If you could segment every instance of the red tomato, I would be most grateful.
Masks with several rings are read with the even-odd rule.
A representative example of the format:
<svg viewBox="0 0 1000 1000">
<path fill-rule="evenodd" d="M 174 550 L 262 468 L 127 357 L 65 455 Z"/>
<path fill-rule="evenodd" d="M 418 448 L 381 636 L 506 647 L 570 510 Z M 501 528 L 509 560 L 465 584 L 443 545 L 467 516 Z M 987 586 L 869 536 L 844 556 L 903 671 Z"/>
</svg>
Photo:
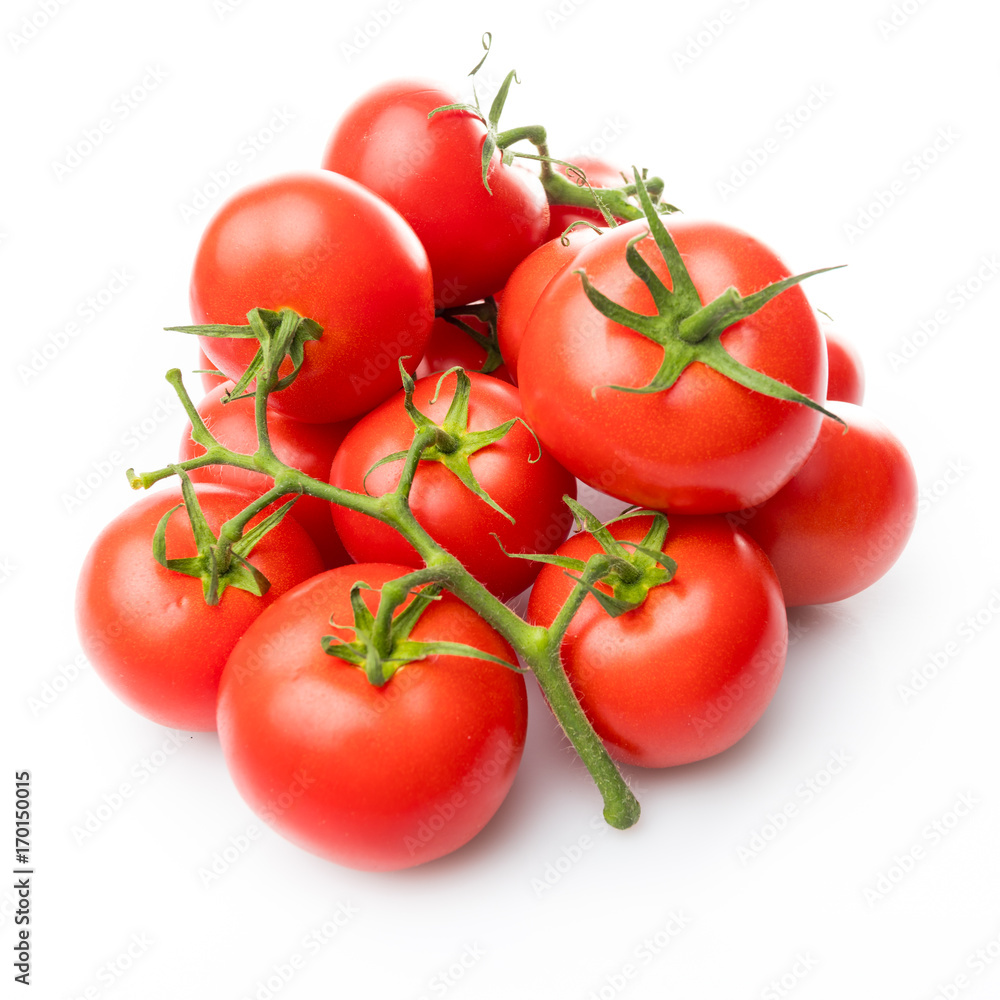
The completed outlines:
<svg viewBox="0 0 1000 1000">
<path fill-rule="evenodd" d="M 420 378 L 458 366 L 470 371 L 480 371 L 486 361 L 486 350 L 478 344 L 460 328 L 440 317 L 435 319 L 425 355 L 415 374 Z M 461 317 L 462 321 L 485 336 L 489 335 L 489 326 L 473 317 Z M 512 384 L 512 379 L 506 364 L 502 364 L 488 374 L 493 377 Z"/>
<path fill-rule="evenodd" d="M 561 649 L 566 673 L 594 727 L 615 760 L 647 767 L 664 767 L 696 761 L 717 754 L 737 742 L 758 720 L 774 693 L 782 673 L 787 645 L 787 624 L 778 580 L 759 547 L 721 517 L 671 517 L 664 549 L 678 564 L 672 581 L 651 589 L 643 604 L 617 618 L 610 617 L 590 595 L 572 620 Z M 557 566 L 545 565 L 532 590 L 526 617 L 531 623 L 549 626 L 575 583 Z M 560 547 L 558 554 L 585 560 L 602 549 L 589 533 L 579 533 Z M 610 526 L 613 537 L 641 543 L 652 519 L 635 517 Z"/>
<path fill-rule="evenodd" d="M 432 85 L 411 81 L 388 82 L 366 94 L 350 108 L 331 135 L 323 160 L 322 167 L 355 179 L 385 199 L 409 222 L 426 248 L 434 278 L 435 305 L 443 308 L 480 300 L 502 286 L 517 263 L 545 240 L 549 223 L 548 203 L 539 178 L 519 165 L 503 165 L 500 151 L 494 153 L 487 176 L 492 194 L 483 186 L 481 162 L 485 125 L 468 112 L 457 110 L 428 115 L 436 107 L 457 103 L 455 96 Z"/>
<path fill-rule="evenodd" d="M 606 220 L 599 210 L 568 205 L 550 204 L 550 223 L 547 238 L 551 240 L 559 237 L 569 225 L 576 221 L 586 221 L 601 227 L 606 226 Z M 601 188 L 620 187 L 626 183 L 621 170 L 605 161 L 590 156 L 578 156 L 569 161 L 578 166 L 585 172 L 587 180 L 592 188 Z M 575 183 L 580 183 L 580 177 L 561 164 L 556 164 L 555 169 L 566 176 Z M 626 171 L 625 176 L 631 176 L 631 171 Z"/>
<path fill-rule="evenodd" d="M 268 412 L 268 427 L 271 444 L 276 456 L 286 464 L 320 480 L 325 480 L 337 449 L 352 425 L 351 421 L 329 424 L 307 424 L 274 412 Z M 219 443 L 235 451 L 252 454 L 258 448 L 253 398 L 244 398 L 223 404 L 220 397 L 234 385 L 228 381 L 209 392 L 199 405 L 198 412 Z M 327 568 L 351 562 L 334 528 L 329 502 L 315 497 L 300 496 L 289 514 L 304 527 L 316 545 Z M 217 483 L 261 495 L 273 486 L 273 480 L 266 475 L 225 465 L 213 465 L 189 471 L 191 481 Z M 204 453 L 204 449 L 191 439 L 191 425 L 187 424 L 182 436 L 179 460 L 185 461 Z"/>
<path fill-rule="evenodd" d="M 648 508 L 687 513 L 714 513 L 740 509 L 775 492 L 798 470 L 818 432 L 821 414 L 807 406 L 754 393 L 699 362 L 688 367 L 669 390 L 639 395 L 609 387 L 615 385 L 640 387 L 650 382 L 664 358 L 661 346 L 603 316 L 587 299 L 577 269 L 584 270 L 597 290 L 636 313 L 654 314 L 652 296 L 626 263 L 625 244 L 648 227 L 644 219 L 617 227 L 583 248 L 572 265 L 549 281 L 530 318 L 517 364 L 517 376 L 528 421 L 557 460 L 586 483 L 613 496 Z M 720 342 L 738 360 L 822 403 L 827 382 L 826 351 L 815 317 L 800 288 L 794 286 L 769 302 L 759 312 L 725 329 Z M 746 296 L 790 274 L 772 251 L 751 237 L 721 224 L 671 217 L 664 219 L 704 304 L 732 286 Z M 636 248 L 669 289 L 672 285 L 665 262 L 652 239 L 644 239 Z"/>
<path fill-rule="evenodd" d="M 829 374 L 828 378 L 827 399 L 846 402 L 861 405 L 864 397 L 865 380 L 862 360 L 856 348 L 827 324 L 821 322 L 820 325 L 827 344 Z"/>
<path fill-rule="evenodd" d="M 547 242 L 529 255 L 515 268 L 503 290 L 503 304 L 498 308 L 497 333 L 500 350 L 513 380 L 517 385 L 517 365 L 524 334 L 531 314 L 540 296 L 552 278 L 571 264 L 582 248 L 598 238 L 598 232 L 589 227 L 582 227 L 567 234 L 568 246 L 558 236 Z"/>
<path fill-rule="evenodd" d="M 198 731 L 214 731 L 217 685 L 224 665 L 237 640 L 260 613 L 293 586 L 323 570 L 320 557 L 305 531 L 288 516 L 258 543 L 248 559 L 272 585 L 262 597 L 228 586 L 215 607 L 205 604 L 200 580 L 163 567 L 152 556 L 152 539 L 161 515 L 182 501 L 179 486 L 151 493 L 119 515 L 98 537 L 85 560 L 77 587 L 76 614 L 82 648 L 98 674 L 117 696 L 142 715 L 162 725 Z M 209 525 L 216 534 L 221 524 L 245 508 L 253 496 L 219 486 L 200 484 L 195 490 Z M 190 523 L 184 510 L 176 510 L 166 526 L 167 559 L 190 557 L 197 554 Z"/>
<path fill-rule="evenodd" d="M 544 451 L 538 461 L 539 447 L 533 435 L 518 421 L 502 439 L 471 455 L 468 466 L 481 486 L 516 522 L 512 523 L 465 486 L 454 473 L 437 461 L 421 461 L 410 494 L 410 509 L 429 534 L 463 563 L 470 573 L 504 601 L 529 586 L 538 571 L 538 563 L 506 557 L 489 533 L 496 533 L 508 552 L 551 552 L 565 539 L 573 520 L 561 498 L 567 494 L 575 497 L 575 480 Z M 403 392 L 362 418 L 345 438 L 329 471 L 332 485 L 380 497 L 397 486 L 403 461 L 388 463 L 365 476 L 380 458 L 409 448 L 415 427 L 405 410 Z M 333 519 L 344 545 L 358 563 L 384 559 L 416 568 L 424 564 L 417 553 L 395 530 L 366 515 L 334 505 Z M 516 388 L 498 380 L 472 371 L 468 427 L 474 431 L 488 430 L 522 414 Z M 416 383 L 413 400 L 418 409 L 440 425 L 455 393 L 456 375 L 446 377 L 437 400 L 432 403 L 439 379 L 431 376 Z"/>
<path fill-rule="evenodd" d="M 478 833 L 498 809 L 513 781 L 523 751 L 528 704 L 522 675 L 501 665 L 469 657 L 437 655 L 402 665 L 382 687 L 371 685 L 362 669 L 325 654 L 320 640 L 330 634 L 353 640 L 353 631 L 329 625 L 354 621 L 348 593 L 358 579 L 375 588 L 410 571 L 406 567 L 377 564 L 334 568 L 288 593 L 251 626 L 230 657 L 220 685 L 218 719 L 221 748 L 239 791 L 254 811 L 285 837 L 336 863 L 367 870 L 391 870 L 414 866 L 454 851 Z M 441 640 L 464 643 L 514 663 L 513 652 L 504 640 L 462 602 L 446 592 L 426 610 L 409 637 L 417 641 Z M 375 612 L 378 594 L 362 590 L 367 606 Z"/>
<path fill-rule="evenodd" d="M 775 567 L 788 606 L 827 603 L 853 596 L 882 577 L 899 557 L 911 533 L 917 512 L 918 490 L 913 466 L 904 447 L 880 422 L 863 409 L 847 402 L 834 402 L 829 408 L 846 422 L 848 430 L 826 417 L 816 444 L 802 468 L 788 484 L 764 504 L 729 516 L 758 541 Z"/>
<path fill-rule="evenodd" d="M 191 285 L 191 306 L 195 324 L 246 324 L 247 313 L 256 306 L 276 311 L 288 307 L 322 325 L 322 338 L 305 343 L 305 362 L 294 384 L 270 397 L 272 408 L 296 419 L 320 423 L 338 422 L 367 411 L 399 388 L 398 358 L 411 354 L 410 371 L 414 370 L 428 339 L 433 318 L 431 275 L 425 251 L 407 224 L 390 206 L 354 181 L 325 171 L 281 176 L 246 188 L 232 197 L 212 219 L 199 245 Z M 255 340 L 201 337 L 201 345 L 213 364 L 234 380 L 240 377 L 258 348 Z M 287 360 L 282 375 L 292 369 Z"/>
</svg>

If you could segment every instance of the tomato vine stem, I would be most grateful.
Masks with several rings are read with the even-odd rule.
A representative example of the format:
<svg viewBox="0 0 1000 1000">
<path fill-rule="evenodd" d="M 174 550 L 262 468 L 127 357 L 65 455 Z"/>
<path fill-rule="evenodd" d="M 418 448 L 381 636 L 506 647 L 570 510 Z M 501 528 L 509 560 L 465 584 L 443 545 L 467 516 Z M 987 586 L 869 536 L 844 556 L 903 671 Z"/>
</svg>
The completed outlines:
<svg viewBox="0 0 1000 1000">
<path fill-rule="evenodd" d="M 604 816 L 610 825 L 624 830 L 639 818 L 639 804 L 585 714 L 566 675 L 561 658 L 561 643 L 573 614 L 592 587 L 592 582 L 580 582 L 556 622 L 548 629 L 529 624 L 476 580 L 458 559 L 437 543 L 417 520 L 409 505 L 409 495 L 422 454 L 435 446 L 437 435 L 434 426 L 416 425 L 397 489 L 380 497 L 348 491 L 316 479 L 280 461 L 271 449 L 266 431 L 268 397 L 277 384 L 277 372 L 285 356 L 286 346 L 276 347 L 269 339 L 278 339 L 285 324 L 260 324 L 261 354 L 254 390 L 259 447 L 253 455 L 236 452 L 219 444 L 200 417 L 185 388 L 179 369 L 167 375 L 191 421 L 193 438 L 207 450 L 204 455 L 148 473 L 127 472 L 130 485 L 136 489 L 147 488 L 159 480 L 212 464 L 224 464 L 268 475 L 275 481 L 272 489 L 220 528 L 220 546 L 224 556 L 240 538 L 252 517 L 287 494 L 310 495 L 368 515 L 393 527 L 419 553 L 427 568 L 405 578 L 406 587 L 433 581 L 443 585 L 503 635 L 533 674 L 563 730 L 593 778 L 604 802 Z M 390 599 L 376 624 L 375 635 L 387 634 L 386 618 L 395 606 Z M 196 333 L 198 328 L 184 328 L 184 332 Z"/>
</svg>

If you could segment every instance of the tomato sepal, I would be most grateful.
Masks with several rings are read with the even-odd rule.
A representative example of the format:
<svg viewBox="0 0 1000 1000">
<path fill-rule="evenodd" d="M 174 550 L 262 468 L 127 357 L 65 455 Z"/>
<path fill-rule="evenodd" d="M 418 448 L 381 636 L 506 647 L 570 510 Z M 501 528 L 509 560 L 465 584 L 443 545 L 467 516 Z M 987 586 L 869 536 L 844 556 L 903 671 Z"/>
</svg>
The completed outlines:
<svg viewBox="0 0 1000 1000">
<path fill-rule="evenodd" d="M 721 334 L 735 323 L 756 313 L 774 298 L 808 278 L 838 268 L 826 267 L 781 279 L 748 296 L 742 296 L 735 287 L 728 288 L 710 302 L 703 304 L 680 253 L 651 200 L 643 180 L 636 170 L 636 188 L 649 228 L 628 241 L 625 252 L 627 266 L 647 288 L 653 300 L 656 313 L 652 315 L 638 313 L 619 304 L 594 287 L 583 269 L 576 269 L 586 298 L 603 316 L 659 345 L 663 350 L 663 359 L 653 378 L 646 385 L 630 386 L 615 384 L 593 387 L 590 394 L 595 397 L 599 388 L 638 394 L 658 393 L 670 389 L 692 362 L 698 361 L 729 379 L 757 393 L 807 406 L 842 423 L 837 416 L 806 394 L 736 360 L 721 343 Z M 667 267 L 673 287 L 669 289 L 637 250 L 637 244 L 649 237 L 653 239 Z"/>
<path fill-rule="evenodd" d="M 382 587 L 377 613 L 373 616 L 360 592 L 375 589 L 360 580 L 350 589 L 350 599 L 354 620 L 352 624 L 339 625 L 331 621 L 332 626 L 354 630 L 355 638 L 352 642 L 330 634 L 321 638 L 322 648 L 326 654 L 363 669 L 370 683 L 379 688 L 388 682 L 397 670 L 409 663 L 435 656 L 455 655 L 486 660 L 522 673 L 522 668 L 467 644 L 444 640 L 416 641 L 408 637 L 427 608 L 440 597 L 441 584 L 434 581 L 417 592 L 414 588 L 436 575 L 433 569 L 424 569 L 392 581 Z M 394 614 L 400 604 L 412 595 L 412 600 L 402 612 Z"/>
<path fill-rule="evenodd" d="M 183 502 L 167 510 L 158 521 L 152 540 L 152 554 L 157 563 L 169 570 L 200 579 L 206 604 L 213 606 L 218 604 L 225 589 L 231 586 L 261 597 L 270 589 L 270 583 L 264 574 L 250 563 L 247 558 L 258 543 L 281 522 L 297 498 L 293 498 L 245 533 L 241 528 L 266 505 L 256 502 L 248 506 L 242 514 L 223 525 L 217 538 L 208 524 L 189 476 L 183 469 L 173 465 L 172 470 L 180 478 Z M 186 509 L 199 555 L 183 558 L 168 558 L 166 552 L 166 531 L 170 517 L 182 507 Z"/>
</svg>

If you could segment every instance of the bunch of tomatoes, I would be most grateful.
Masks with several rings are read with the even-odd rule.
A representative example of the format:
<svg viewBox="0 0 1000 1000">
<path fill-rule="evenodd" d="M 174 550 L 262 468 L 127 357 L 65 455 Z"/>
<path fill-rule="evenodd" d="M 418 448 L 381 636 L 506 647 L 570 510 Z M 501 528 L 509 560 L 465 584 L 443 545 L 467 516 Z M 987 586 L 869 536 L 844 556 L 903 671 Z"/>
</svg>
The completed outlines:
<svg viewBox="0 0 1000 1000">
<path fill-rule="evenodd" d="M 592 160 L 570 164 L 551 157 L 544 129 L 499 127 L 510 74 L 487 112 L 425 82 L 392 81 L 361 97 L 336 125 L 318 169 L 275 177 L 238 192 L 212 218 L 198 246 L 191 283 L 192 334 L 199 335 L 206 396 L 195 405 L 176 370 L 169 374 L 190 419 L 176 461 L 155 472 L 128 475 L 137 489 L 168 481 L 115 519 L 93 543 L 78 588 L 78 630 L 93 667 L 124 701 L 157 723 L 190 730 L 216 730 L 234 782 L 250 807 L 287 838 L 340 864 L 374 870 L 410 867 L 454 851 L 480 831 L 502 804 L 521 762 L 527 723 L 526 674 L 530 674 L 599 786 L 609 823 L 625 828 L 639 816 L 618 764 L 663 768 L 702 759 L 731 747 L 758 721 L 780 681 L 787 645 L 786 607 L 842 600 L 880 579 L 902 551 L 916 516 L 917 489 L 911 462 L 899 441 L 862 407 L 863 375 L 857 353 L 822 322 L 780 257 L 752 236 L 721 223 L 676 216 L 655 177 Z M 576 499 L 579 482 L 628 506 L 604 524 Z M 523 618 L 512 606 L 530 588 Z"/>
</svg>

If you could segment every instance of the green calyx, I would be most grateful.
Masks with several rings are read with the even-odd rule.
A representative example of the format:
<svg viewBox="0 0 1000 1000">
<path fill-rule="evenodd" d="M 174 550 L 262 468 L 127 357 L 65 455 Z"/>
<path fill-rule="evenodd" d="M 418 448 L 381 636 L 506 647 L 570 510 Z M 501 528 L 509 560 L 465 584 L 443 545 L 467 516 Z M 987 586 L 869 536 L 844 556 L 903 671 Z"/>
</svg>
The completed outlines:
<svg viewBox="0 0 1000 1000">
<path fill-rule="evenodd" d="M 469 431 L 469 401 L 471 382 L 467 373 L 460 367 L 450 369 L 439 377 L 435 400 L 445 378 L 452 373 L 456 374 L 457 383 L 454 396 L 442 422 L 437 424 L 419 410 L 413 402 L 414 381 L 399 362 L 404 388 L 404 406 L 417 431 L 426 431 L 433 441 L 420 454 L 420 461 L 435 461 L 442 464 L 461 480 L 468 489 L 499 513 L 513 523 L 515 519 L 494 501 L 478 482 L 471 470 L 469 460 L 476 452 L 502 439 L 521 418 L 514 417 L 494 428 L 481 431 Z M 365 479 L 377 468 L 385 464 L 406 458 L 408 452 L 399 451 L 382 458 L 369 469 Z"/>
<path fill-rule="evenodd" d="M 181 481 L 183 503 L 172 508 L 162 516 L 155 529 L 152 548 L 154 558 L 162 567 L 202 580 L 205 603 L 213 606 L 218 604 L 224 591 L 231 586 L 261 597 L 270 587 L 269 581 L 247 558 L 260 540 L 280 523 L 295 501 L 289 501 L 250 530 L 245 530 L 246 525 L 259 510 L 259 504 L 253 504 L 238 517 L 226 523 L 217 538 L 208 525 L 189 477 L 182 468 L 171 466 Z M 190 521 L 198 553 L 195 557 L 168 558 L 166 552 L 166 528 L 171 516 L 181 507 L 185 508 Z"/>
<path fill-rule="evenodd" d="M 493 297 L 488 297 L 485 301 L 468 305 L 438 309 L 435 314 L 463 332 L 487 353 L 482 366 L 476 371 L 483 374 L 494 373 L 504 362 L 499 347 L 497 335 L 497 306 Z M 488 328 L 484 334 L 471 326 L 464 320 L 474 318 Z"/>
<path fill-rule="evenodd" d="M 636 313 L 610 299 L 593 286 L 585 273 L 578 269 L 584 291 L 592 305 L 604 316 L 660 345 L 664 353 L 659 369 L 648 384 L 640 387 L 610 385 L 604 387 L 640 395 L 668 390 L 692 362 L 698 361 L 754 392 L 808 406 L 841 423 L 840 419 L 803 393 L 737 361 L 721 344 L 721 334 L 735 323 L 754 314 L 775 297 L 809 277 L 837 268 L 823 268 L 780 280 L 749 296 L 743 296 L 732 286 L 708 304 L 703 304 L 676 245 L 651 201 L 642 178 L 636 173 L 636 189 L 649 229 L 629 241 L 626 248 L 626 261 L 630 269 L 648 288 L 656 309 L 655 316 Z M 652 236 L 671 276 L 672 290 L 667 288 L 636 248 L 636 244 Z"/>
<path fill-rule="evenodd" d="M 577 584 L 581 600 L 589 592 L 611 617 L 617 617 L 641 605 L 651 589 L 671 581 L 677 569 L 676 562 L 661 551 L 669 528 L 667 517 L 661 512 L 642 509 L 630 510 L 606 522 L 601 522 L 595 515 L 569 496 L 564 496 L 564 502 L 570 507 L 578 524 L 592 535 L 603 551 L 593 555 L 586 561 L 559 555 L 506 553 L 510 556 L 560 566 Z M 609 530 L 610 525 L 629 518 L 653 516 L 652 524 L 641 542 L 637 544 L 616 539 Z M 611 594 L 597 587 L 597 582 L 611 588 Z"/>
<path fill-rule="evenodd" d="M 349 642 L 331 635 L 322 637 L 323 649 L 327 654 L 364 670 L 370 683 L 380 688 L 405 664 L 433 656 L 450 655 L 483 659 L 519 671 L 516 665 L 468 645 L 447 641 L 417 641 L 410 638 L 411 632 L 428 607 L 440 597 L 441 586 L 432 580 L 436 572 L 425 568 L 383 585 L 376 614 L 371 613 L 360 591 L 374 589 L 360 580 L 351 587 L 350 597 L 354 619 L 352 625 L 340 625 L 331 621 L 335 627 L 353 629 L 356 638 Z M 394 613 L 412 594 L 413 600 L 398 614 Z"/>
<path fill-rule="evenodd" d="M 255 307 L 247 315 L 248 323 L 244 325 L 212 324 L 166 327 L 168 331 L 212 337 L 257 340 L 260 345 L 250 364 L 225 400 L 238 399 L 251 394 L 247 391 L 251 382 L 262 372 L 268 380 L 267 391 L 276 391 L 289 387 L 298 375 L 304 360 L 304 348 L 306 341 L 319 339 L 324 329 L 314 320 L 300 316 L 295 310 L 285 308 L 277 312 Z M 278 370 L 286 355 L 292 362 L 292 371 L 279 379 Z"/>
<path fill-rule="evenodd" d="M 482 122 L 486 130 L 481 152 L 481 171 L 483 186 L 492 194 L 488 179 L 489 168 L 494 152 L 499 148 L 503 154 L 503 163 L 509 165 L 514 154 L 506 152 L 508 146 L 522 139 L 528 139 L 533 142 L 544 144 L 546 140 L 545 130 L 540 126 L 529 126 L 501 132 L 499 128 L 499 119 L 507 99 L 511 84 L 519 81 L 515 69 L 509 72 L 502 83 L 487 114 L 482 111 L 475 85 L 476 75 L 488 56 L 492 40 L 491 32 L 485 32 L 481 42 L 486 52 L 469 74 L 473 82 L 473 104 L 461 102 L 437 107 L 427 114 L 429 119 L 441 111 L 458 110 L 472 114 Z"/>
</svg>

